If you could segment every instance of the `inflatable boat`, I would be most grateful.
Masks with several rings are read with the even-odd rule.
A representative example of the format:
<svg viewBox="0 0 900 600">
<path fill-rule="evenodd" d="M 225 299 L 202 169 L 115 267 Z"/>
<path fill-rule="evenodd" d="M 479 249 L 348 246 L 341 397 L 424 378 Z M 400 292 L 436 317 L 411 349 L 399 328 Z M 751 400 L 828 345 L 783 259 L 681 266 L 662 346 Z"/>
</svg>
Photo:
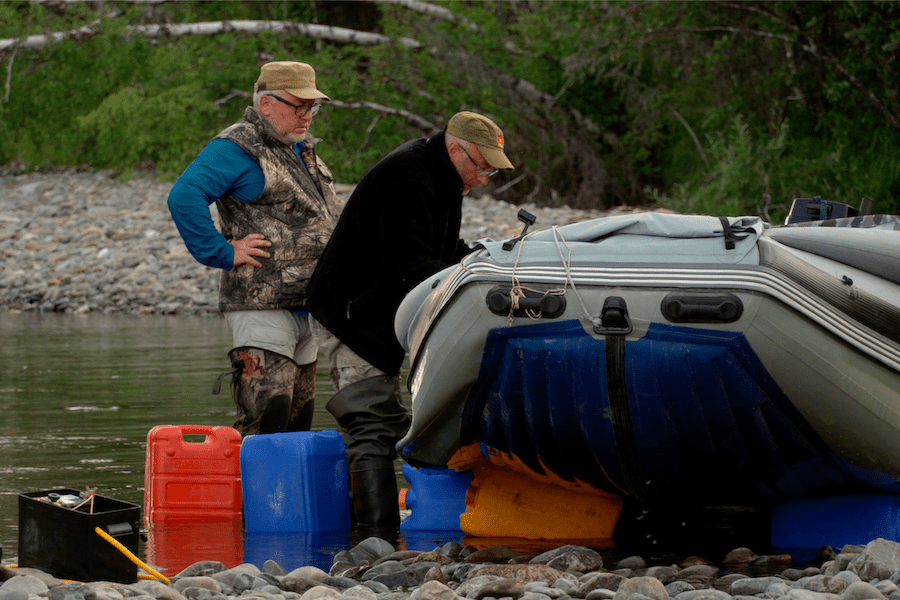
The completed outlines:
<svg viewBox="0 0 900 600">
<path fill-rule="evenodd" d="M 466 468 L 474 457 L 509 466 L 539 482 L 612 494 L 649 504 L 698 499 L 705 504 L 757 505 L 825 494 L 879 492 L 900 493 L 900 217 L 868 214 L 868 198 L 858 209 L 817 199 L 796 199 L 785 225 L 774 226 L 752 216 L 726 218 L 653 212 L 614 216 L 528 233 L 529 217 L 521 235 L 506 241 L 481 240 L 472 255 L 423 282 L 408 295 L 396 314 L 396 334 L 410 355 L 411 429 L 398 445 L 400 456 L 413 466 Z"/>
</svg>

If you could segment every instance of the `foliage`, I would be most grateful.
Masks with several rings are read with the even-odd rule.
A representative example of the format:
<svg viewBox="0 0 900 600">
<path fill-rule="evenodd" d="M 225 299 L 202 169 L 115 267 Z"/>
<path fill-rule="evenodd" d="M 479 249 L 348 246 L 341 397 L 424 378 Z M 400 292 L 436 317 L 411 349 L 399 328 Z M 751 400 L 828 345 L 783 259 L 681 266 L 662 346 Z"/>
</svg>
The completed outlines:
<svg viewBox="0 0 900 600">
<path fill-rule="evenodd" d="M 382 156 L 407 139 L 430 134 L 458 110 L 475 110 L 490 115 L 505 129 L 508 153 L 518 168 L 491 181 L 493 191 L 506 200 L 601 209 L 618 203 L 657 203 L 677 210 L 715 214 L 767 212 L 777 222 L 793 197 L 815 195 L 856 205 L 862 196 L 872 196 L 878 212 L 900 212 L 900 98 L 896 92 L 900 46 L 900 4 L 878 0 L 870 2 L 607 2 L 584 0 L 567 2 L 437 1 L 452 18 L 446 19 L 397 3 L 317 1 L 287 2 L 108 2 L 100 3 L 0 2 L 0 39 L 92 27 L 92 35 L 64 39 L 38 48 L 0 49 L 0 65 L 10 69 L 9 100 L 0 102 L 0 164 L 20 160 L 28 169 L 67 164 L 118 169 L 124 176 L 143 169 L 174 179 L 218 130 L 241 118 L 260 64 L 269 60 L 303 60 L 316 66 L 319 86 L 337 101 L 368 102 L 413 113 L 435 125 L 426 131 L 400 116 L 371 109 L 326 107 L 317 117 L 312 131 L 323 140 L 319 150 L 340 181 L 355 181 Z M 141 25 L 217 21 L 230 19 L 318 23 L 383 34 L 395 43 L 365 46 L 277 32 L 151 37 L 130 28 Z M 419 41 L 419 49 L 397 43 L 402 37 Z"/>
</svg>

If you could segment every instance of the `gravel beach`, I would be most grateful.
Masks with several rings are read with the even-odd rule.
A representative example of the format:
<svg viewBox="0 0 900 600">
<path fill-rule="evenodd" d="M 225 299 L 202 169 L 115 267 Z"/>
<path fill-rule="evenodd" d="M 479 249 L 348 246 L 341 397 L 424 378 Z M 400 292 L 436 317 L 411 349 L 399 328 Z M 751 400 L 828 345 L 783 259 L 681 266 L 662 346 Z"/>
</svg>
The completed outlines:
<svg viewBox="0 0 900 600">
<path fill-rule="evenodd" d="M 535 556 L 523 555 L 499 545 L 475 551 L 452 541 L 431 551 L 398 550 L 382 539 L 371 537 L 350 549 L 338 552 L 328 573 L 309 565 L 287 572 L 274 561 L 267 561 L 261 569 L 250 563 L 227 569 L 221 562 L 198 561 L 167 581 L 144 578 L 133 584 L 105 582 L 84 583 L 57 579 L 37 569 L 0 566 L 0 600 L 230 600 L 236 598 L 251 600 L 507 600 L 867 600 L 900 600 L 900 543 L 877 538 L 864 546 L 846 546 L 836 554 L 828 546 L 819 552 L 820 564 L 802 569 L 790 567 L 790 556 L 757 556 L 750 548 L 735 548 L 717 566 L 699 557 L 689 557 L 676 564 L 649 565 L 642 556 L 630 556 L 608 566 L 597 552 L 586 547 L 567 545 Z M 770 574 L 755 575 L 763 565 Z"/>
<path fill-rule="evenodd" d="M 0 176 L 0 254 L 4 267 L 0 276 L 0 305 L 12 310 L 77 313 L 108 313 L 184 315 L 216 314 L 219 271 L 202 266 L 188 254 L 167 210 L 166 200 L 173 183 L 141 178 L 117 182 L 110 171 L 63 171 Z M 534 231 L 628 210 L 606 212 L 538 208 L 530 205 L 519 207 L 484 197 L 464 199 L 462 236 L 467 242 L 483 238 L 506 239 L 522 227 L 516 216 L 520 207 L 538 216 Z M 341 197 L 348 198 L 354 186 L 344 184 L 337 186 Z"/>
</svg>

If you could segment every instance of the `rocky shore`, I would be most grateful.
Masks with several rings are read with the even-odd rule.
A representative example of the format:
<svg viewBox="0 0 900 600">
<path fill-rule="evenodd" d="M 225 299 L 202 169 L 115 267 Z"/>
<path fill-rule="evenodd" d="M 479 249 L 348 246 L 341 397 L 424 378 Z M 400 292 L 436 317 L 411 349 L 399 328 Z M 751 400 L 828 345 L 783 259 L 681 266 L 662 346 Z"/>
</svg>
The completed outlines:
<svg viewBox="0 0 900 600">
<path fill-rule="evenodd" d="M 229 600 L 236 598 L 251 600 L 543 600 L 896 600 L 900 599 L 900 543 L 878 538 L 863 546 L 846 546 L 836 554 L 830 547 L 823 547 L 816 560 L 821 564 L 801 569 L 791 567 L 789 556 L 758 556 L 747 548 L 737 548 L 724 557 L 718 567 L 699 557 L 689 557 L 676 564 L 650 565 L 641 556 L 630 556 L 613 565 L 604 565 L 602 557 L 590 548 L 567 545 L 536 556 L 520 554 L 500 545 L 477 550 L 451 542 L 427 552 L 396 550 L 390 543 L 372 536 L 353 548 L 336 553 L 329 574 L 310 565 L 287 572 L 272 560 L 265 563 L 262 570 L 249 563 L 226 569 L 222 563 L 207 561 L 195 563 L 166 582 L 147 578 L 132 584 L 63 581 L 34 568 L 0 567 L 0 600 Z M 754 575 L 754 569 L 776 572 L 772 575 Z"/>
<path fill-rule="evenodd" d="M 49 173 L 0 174 L 0 258 L 5 266 L 0 273 L 0 305 L 12 310 L 75 313 L 105 313 L 187 315 L 215 314 L 219 271 L 201 266 L 187 252 L 165 206 L 171 183 L 150 179 L 115 180 L 113 172 L 63 170 Z M 468 241 L 484 238 L 506 239 L 520 229 L 517 214 L 519 207 L 485 197 L 464 199 L 462 237 Z M 542 208 L 521 206 L 538 217 L 534 230 L 597 217 L 601 212 Z M 346 199 L 352 191 L 353 185 L 339 185 L 339 193 Z"/>
</svg>

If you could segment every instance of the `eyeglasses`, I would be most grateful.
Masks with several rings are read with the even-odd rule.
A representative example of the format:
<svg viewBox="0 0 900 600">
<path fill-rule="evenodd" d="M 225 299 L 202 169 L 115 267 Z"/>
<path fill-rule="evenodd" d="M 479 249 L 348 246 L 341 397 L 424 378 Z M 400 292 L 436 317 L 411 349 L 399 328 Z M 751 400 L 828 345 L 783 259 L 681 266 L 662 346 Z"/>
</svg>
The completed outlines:
<svg viewBox="0 0 900 600">
<path fill-rule="evenodd" d="M 294 104 L 274 94 L 269 94 L 269 97 L 295 108 L 295 113 L 298 118 L 301 118 L 309 112 L 311 116 L 315 116 L 319 112 L 320 106 L 318 103 L 303 105 Z"/>
<path fill-rule="evenodd" d="M 458 146 L 460 147 L 466 155 L 476 168 L 476 173 L 479 177 L 483 176 L 492 177 L 498 173 L 499 173 L 500 169 L 496 168 L 486 170 L 480 167 L 462 145 Z"/>
</svg>

